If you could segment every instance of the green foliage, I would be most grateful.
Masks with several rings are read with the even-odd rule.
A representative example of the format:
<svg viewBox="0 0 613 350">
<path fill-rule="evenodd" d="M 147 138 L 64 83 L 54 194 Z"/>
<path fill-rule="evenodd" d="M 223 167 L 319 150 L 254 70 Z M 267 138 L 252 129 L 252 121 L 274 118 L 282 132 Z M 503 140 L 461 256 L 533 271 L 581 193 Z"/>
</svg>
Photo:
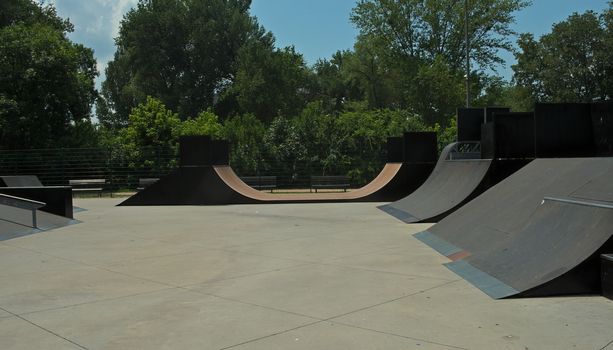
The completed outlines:
<svg viewBox="0 0 613 350">
<path fill-rule="evenodd" d="M 4 1 L 0 8 L 0 148 L 28 148 L 75 147 L 89 143 L 80 144 L 74 137 L 76 131 L 86 128 L 93 133 L 93 127 L 84 125 L 89 123 L 90 113 L 96 94 L 94 87 L 94 79 L 97 73 L 92 50 L 66 39 L 66 31 L 72 30 L 70 23 L 59 18 L 52 6 L 40 7 L 32 1 Z"/>
<path fill-rule="evenodd" d="M 130 148 L 152 147 L 171 148 L 176 146 L 180 130 L 181 122 L 177 114 L 168 109 L 162 102 L 152 97 L 147 97 L 146 102 L 134 108 L 129 116 L 130 125 L 120 131 L 120 137 L 123 145 Z"/>
<path fill-rule="evenodd" d="M 439 55 L 432 64 L 420 66 L 414 81 L 412 92 L 410 95 L 410 104 L 415 112 L 423 117 L 430 126 L 437 123 L 445 124 L 450 116 L 454 115 L 457 107 L 462 105 L 464 97 L 465 87 L 464 77 L 457 71 L 453 71 L 445 62 L 446 61 Z"/>
<path fill-rule="evenodd" d="M 266 128 L 262 122 L 252 114 L 244 114 L 235 116 L 227 119 L 224 124 L 223 137 L 232 145 L 230 149 L 230 158 L 237 172 L 243 174 L 260 174 L 264 169 L 260 168 L 264 165 L 262 159 L 263 138 L 266 131 Z"/>
<path fill-rule="evenodd" d="M 275 175 L 294 181 L 312 174 L 349 174 L 355 184 L 365 183 L 374 177 L 380 170 L 385 154 L 386 138 L 392 136 L 400 136 L 405 131 L 429 130 L 420 118 L 405 111 L 380 110 L 370 111 L 357 109 L 336 115 L 324 113 L 326 108 L 322 102 L 315 102 L 308 105 L 300 115 L 292 118 L 276 117 L 266 129 L 252 114 L 228 119 L 224 126 L 226 136 L 232 146 L 231 162 L 239 173 L 251 175 L 274 171 Z"/>
<path fill-rule="evenodd" d="M 613 6 L 612 5 L 600 16 L 591 10 L 583 14 L 573 14 L 564 21 L 554 25 L 551 33 L 544 35 L 537 41 L 532 34 L 522 34 L 518 42 L 520 50 L 516 55 L 518 63 L 513 66 L 515 83 L 527 90 L 531 99 L 540 102 L 589 102 L 596 98 L 604 99 L 611 96 L 613 87 L 610 75 L 613 70 L 613 28 L 611 20 L 613 16 Z"/>
<path fill-rule="evenodd" d="M 352 12 L 351 19 L 360 30 L 360 35 L 375 37 L 384 42 L 391 52 L 386 54 L 403 58 L 410 58 L 431 62 L 440 56 L 453 70 L 462 68 L 465 55 L 464 28 L 464 2 L 452 0 L 426 1 L 417 0 L 360 0 Z M 531 2 L 523 0 L 472 0 L 469 4 L 469 38 L 471 43 L 472 57 L 483 70 L 503 61 L 497 54 L 499 50 L 512 50 L 512 44 L 509 38 L 514 32 L 509 28 L 513 21 L 513 13 L 527 6 Z"/>
<path fill-rule="evenodd" d="M 127 111 L 145 100 L 146 96 L 155 96 L 171 109 L 177 111 L 183 119 L 214 106 L 214 102 L 233 80 L 238 64 L 238 53 L 246 43 L 270 41 L 270 35 L 265 33 L 248 13 L 251 0 L 140 0 L 137 6 L 124 16 L 116 42 L 117 48 L 114 58 L 107 68 L 107 78 L 102 87 L 102 93 L 106 107 L 99 117 L 102 123 L 123 126 L 127 120 Z"/>
<path fill-rule="evenodd" d="M 280 115 L 287 116 L 297 115 L 305 106 L 308 91 L 304 88 L 311 74 L 306 66 L 302 55 L 296 53 L 294 48 L 290 47 L 280 50 L 274 49 L 272 40 L 264 46 L 259 42 L 252 42 L 243 47 L 239 54 L 239 63 L 235 81 L 227 91 L 226 96 L 234 96 L 238 103 L 239 113 L 251 113 L 255 115 L 261 120 L 270 121 L 275 117 Z"/>
<path fill-rule="evenodd" d="M 437 133 L 438 145 L 439 152 L 446 146 L 449 144 L 457 141 L 457 116 L 452 116 L 447 123 L 448 127 L 443 127 L 439 124 L 435 124 L 435 126 L 429 131 L 434 131 Z"/>
<path fill-rule="evenodd" d="M 219 117 L 210 111 L 203 111 L 195 118 L 186 120 L 182 122 L 179 132 L 180 136 L 188 136 L 207 135 L 217 139 L 221 138 L 223 133 L 223 126 L 219 122 Z"/>
<path fill-rule="evenodd" d="M 67 20 L 63 19 L 58 16 L 55 8 L 49 4 L 46 5 L 39 1 L 25 0 L 5 0 L 0 3 L 0 28 L 19 24 L 28 25 L 41 24 L 55 29 L 60 32 L 72 32 L 74 29 L 73 25 Z"/>
<path fill-rule="evenodd" d="M 128 166 L 133 169 L 150 168 L 162 169 L 171 167 L 173 165 L 157 155 L 161 153 L 166 154 L 176 151 L 181 127 L 181 122 L 177 114 L 168 109 L 161 101 L 151 97 L 147 97 L 146 101 L 134 108 L 129 116 L 129 125 L 117 134 L 112 130 L 104 132 L 107 137 L 105 142 L 114 149 L 116 153 L 115 158 L 127 158 Z"/>
<path fill-rule="evenodd" d="M 355 47 L 354 64 L 350 70 L 352 77 L 362 88 L 371 108 L 404 108 L 419 114 L 431 125 L 437 123 L 445 125 L 457 107 L 461 105 L 465 94 L 464 79 L 465 72 L 464 2 L 452 0 L 432 1 L 410 0 L 359 0 L 350 17 L 361 32 Z M 476 78 L 489 69 L 503 62 L 497 53 L 501 50 L 513 50 L 509 37 L 515 33 L 510 29 L 514 13 L 528 5 L 530 1 L 518 0 L 474 0 L 469 2 L 469 38 L 474 71 L 471 75 Z M 480 86 L 479 82 L 470 82 L 475 88 Z M 481 94 L 481 90 L 475 90 L 476 96 Z"/>
</svg>

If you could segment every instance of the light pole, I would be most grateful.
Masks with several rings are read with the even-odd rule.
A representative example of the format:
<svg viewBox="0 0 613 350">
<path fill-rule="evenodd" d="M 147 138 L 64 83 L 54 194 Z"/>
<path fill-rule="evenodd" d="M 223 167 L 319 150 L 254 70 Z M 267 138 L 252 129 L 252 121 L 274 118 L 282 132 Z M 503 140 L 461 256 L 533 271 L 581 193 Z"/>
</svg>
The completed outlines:
<svg viewBox="0 0 613 350">
<path fill-rule="evenodd" d="M 464 11 L 465 23 L 465 38 L 466 54 L 465 52 L 466 60 L 466 108 L 470 107 L 470 47 L 469 36 L 468 32 L 469 28 L 468 19 L 469 21 L 468 12 L 468 4 L 469 0 L 465 0 L 465 7 Z"/>
</svg>

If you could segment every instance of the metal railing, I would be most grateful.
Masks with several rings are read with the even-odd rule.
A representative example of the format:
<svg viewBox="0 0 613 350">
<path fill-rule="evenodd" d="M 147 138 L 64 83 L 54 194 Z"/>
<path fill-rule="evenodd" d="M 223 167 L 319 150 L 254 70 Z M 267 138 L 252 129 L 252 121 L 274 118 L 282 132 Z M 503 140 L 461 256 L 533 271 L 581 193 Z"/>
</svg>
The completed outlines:
<svg viewBox="0 0 613 350">
<path fill-rule="evenodd" d="M 44 207 L 47 203 L 12 196 L 4 194 L 0 194 L 0 204 L 17 208 L 28 210 L 30 210 L 32 215 L 32 227 L 37 229 L 37 218 L 36 213 L 38 208 Z"/>
<path fill-rule="evenodd" d="M 464 142 L 459 142 L 455 143 L 453 148 L 450 151 L 447 158 L 449 160 L 481 159 L 481 143 L 477 141 L 466 141 Z"/>
<path fill-rule="evenodd" d="M 80 148 L 78 149 L 46 149 L 24 150 L 6 150 L 0 151 L 0 175 L 36 175 L 45 186 L 60 186 L 69 185 L 69 180 L 76 179 L 90 179 L 103 178 L 107 180 L 107 190 L 112 191 L 136 188 L 138 187 L 139 178 L 149 178 L 162 177 L 177 167 L 178 161 L 176 151 L 151 148 L 144 148 L 127 152 L 105 148 Z"/>
<path fill-rule="evenodd" d="M 105 191 L 137 190 L 141 178 L 161 178 L 177 168 L 179 163 L 177 151 L 170 149 L 145 148 L 129 150 L 101 148 L 80 148 L 70 149 L 0 150 L 0 175 L 36 175 L 45 186 L 69 186 L 69 180 L 82 179 L 106 179 Z M 350 177 L 352 187 L 359 187 L 369 182 L 378 174 L 385 164 L 385 154 L 342 155 L 335 159 L 322 160 L 316 157 L 294 157 L 290 156 L 279 159 L 263 155 L 256 159 L 243 160 L 239 157 L 230 156 L 230 164 L 239 176 L 277 176 L 277 188 L 309 188 L 311 175 L 341 175 Z"/>
</svg>

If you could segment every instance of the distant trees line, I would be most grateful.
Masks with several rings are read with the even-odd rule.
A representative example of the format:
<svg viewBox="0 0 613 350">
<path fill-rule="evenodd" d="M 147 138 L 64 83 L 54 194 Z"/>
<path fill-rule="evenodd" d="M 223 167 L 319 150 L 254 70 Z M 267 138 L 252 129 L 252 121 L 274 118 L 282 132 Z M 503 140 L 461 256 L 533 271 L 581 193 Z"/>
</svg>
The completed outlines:
<svg viewBox="0 0 613 350">
<path fill-rule="evenodd" d="M 265 172 L 264 157 L 291 168 L 293 162 L 312 162 L 327 170 L 335 164 L 355 164 L 354 173 L 382 156 L 385 138 L 411 130 L 438 130 L 444 143 L 455 136 L 453 120 L 456 108 L 463 105 L 465 92 L 464 59 L 464 1 L 383 0 L 358 0 L 349 18 L 360 31 L 352 50 L 341 51 L 310 66 L 293 47 L 276 48 L 274 35 L 264 29 L 249 12 L 250 0 L 142 0 L 124 16 L 116 39 L 117 51 L 105 70 L 106 78 L 98 92 L 93 82 L 98 73 L 92 50 L 67 39 L 74 26 L 58 16 L 52 5 L 41 5 L 33 0 L 8 0 L 0 2 L 0 149 L 71 147 L 115 147 L 141 161 L 136 154 L 141 147 L 175 147 L 180 134 L 207 134 L 227 138 L 233 145 L 231 159 L 246 172 Z M 511 83 L 491 72 L 501 61 L 499 50 L 514 50 L 512 25 L 514 14 L 530 4 L 524 0 L 472 0 L 469 7 L 472 72 L 470 78 L 473 106 L 506 105 L 519 111 L 532 109 L 534 102 L 586 102 L 596 98 L 609 98 L 613 87 L 613 4 L 602 13 L 575 14 L 552 27 L 552 32 L 536 39 L 530 34 L 520 34 Z M 93 109 L 99 123 L 92 123 Z"/>
</svg>

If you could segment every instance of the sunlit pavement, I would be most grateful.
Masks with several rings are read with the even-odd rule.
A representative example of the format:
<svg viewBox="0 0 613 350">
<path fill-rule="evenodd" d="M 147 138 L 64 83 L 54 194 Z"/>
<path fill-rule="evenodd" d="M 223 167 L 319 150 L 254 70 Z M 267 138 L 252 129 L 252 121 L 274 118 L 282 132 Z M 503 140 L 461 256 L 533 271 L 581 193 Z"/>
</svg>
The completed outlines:
<svg viewBox="0 0 613 350">
<path fill-rule="evenodd" d="M 75 215 L 82 223 L 64 228 L 0 242 L 0 349 L 391 349 L 613 349 L 613 302 L 599 296 L 493 300 L 442 266 L 447 260 L 411 236 L 430 225 L 407 225 L 378 210 L 375 204 L 320 204 L 198 207 L 114 207 L 121 199 L 77 199 L 75 205 L 88 209 Z"/>
</svg>

